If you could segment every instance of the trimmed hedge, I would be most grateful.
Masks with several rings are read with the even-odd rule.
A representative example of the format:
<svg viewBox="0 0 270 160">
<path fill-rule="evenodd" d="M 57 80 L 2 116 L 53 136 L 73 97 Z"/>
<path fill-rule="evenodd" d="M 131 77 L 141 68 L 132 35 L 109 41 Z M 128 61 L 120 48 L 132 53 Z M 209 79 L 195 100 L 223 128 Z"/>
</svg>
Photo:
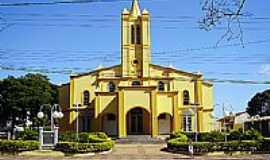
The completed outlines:
<svg viewBox="0 0 270 160">
<path fill-rule="evenodd" d="M 95 143 L 104 142 L 108 140 L 108 137 L 105 133 L 101 132 L 89 132 L 91 133 L 86 132 L 82 132 L 78 134 L 79 138 L 79 142 L 82 143 Z M 67 132 L 63 133 L 60 133 L 59 137 L 59 141 L 64 142 L 77 142 L 76 137 L 76 132 Z"/>
<path fill-rule="evenodd" d="M 260 132 L 252 129 L 243 133 L 240 131 L 233 131 L 229 133 L 227 137 L 228 141 L 232 141 L 236 140 L 240 141 L 245 140 L 256 140 L 260 141 L 264 138 L 263 137 Z M 221 142 L 225 141 L 225 133 L 220 132 L 216 131 L 211 131 L 213 132 L 206 132 L 198 133 L 198 141 L 201 142 Z M 191 140 L 195 141 L 195 133 L 179 132 L 177 132 L 170 135 L 170 139 L 182 137 L 183 134 L 187 136 L 189 140 L 190 139 L 193 139 Z"/>
<path fill-rule="evenodd" d="M 231 140 L 240 140 L 238 141 L 245 140 L 256 140 L 260 141 L 264 138 L 263 137 L 260 132 L 257 131 L 253 129 L 252 129 L 250 130 L 249 130 L 243 133 L 244 132 L 238 131 L 234 131 L 230 132 L 229 136 L 228 134 L 228 139 Z"/>
<path fill-rule="evenodd" d="M 196 142 L 192 143 L 194 153 L 202 153 L 218 151 L 266 151 L 266 148 L 263 147 L 270 146 L 269 143 L 264 143 L 257 141 L 229 141 L 227 142 L 219 142 L 215 143 L 209 142 Z M 175 139 L 168 140 L 167 147 L 172 150 L 179 151 L 188 152 L 188 148 L 189 144 L 184 142 L 180 142 Z"/>
<path fill-rule="evenodd" d="M 55 150 L 60 151 L 67 153 L 79 153 L 96 152 L 107 151 L 111 149 L 114 145 L 114 141 L 110 140 L 107 141 L 99 143 L 85 143 L 67 142 L 61 142 L 56 145 Z"/>
<path fill-rule="evenodd" d="M 198 141 L 203 142 L 221 142 L 225 140 L 225 134 L 218 132 L 214 131 L 212 132 L 198 133 Z M 184 135 L 189 139 L 193 139 L 191 140 L 195 141 L 195 133 L 189 132 L 176 132 L 170 135 L 170 139 L 182 137 L 182 135 Z"/>
<path fill-rule="evenodd" d="M 39 147 L 39 142 L 37 141 L 30 141 L 14 140 L 0 140 L 0 151 L 3 152 L 17 152 L 26 151 L 37 150 Z"/>
<path fill-rule="evenodd" d="M 200 133 L 198 137 L 199 141 L 206 142 L 221 142 L 225 140 L 225 134 L 220 132 L 214 131 L 207 133 Z"/>
</svg>

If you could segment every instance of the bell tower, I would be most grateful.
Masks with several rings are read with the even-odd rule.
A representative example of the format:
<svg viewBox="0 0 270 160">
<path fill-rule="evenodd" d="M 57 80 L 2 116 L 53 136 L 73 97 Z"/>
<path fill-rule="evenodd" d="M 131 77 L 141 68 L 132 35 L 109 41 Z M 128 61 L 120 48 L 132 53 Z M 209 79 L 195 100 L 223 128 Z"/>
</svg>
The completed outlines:
<svg viewBox="0 0 270 160">
<path fill-rule="evenodd" d="M 130 10 L 124 9 L 121 16 L 121 57 L 122 73 L 122 77 L 149 77 L 149 65 L 151 62 L 151 50 L 150 27 L 150 17 L 149 12 L 145 9 L 141 12 L 139 5 L 137 0 L 133 0 L 132 6 Z"/>
</svg>

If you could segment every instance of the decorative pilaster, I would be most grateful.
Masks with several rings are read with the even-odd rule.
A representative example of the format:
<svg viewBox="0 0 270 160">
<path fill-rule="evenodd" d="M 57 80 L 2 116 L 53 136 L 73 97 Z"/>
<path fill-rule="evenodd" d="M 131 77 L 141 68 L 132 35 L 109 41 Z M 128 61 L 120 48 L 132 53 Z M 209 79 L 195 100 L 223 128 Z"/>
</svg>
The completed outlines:
<svg viewBox="0 0 270 160">
<path fill-rule="evenodd" d="M 172 99 L 173 99 L 173 131 L 175 132 L 180 131 L 180 118 L 178 106 L 178 98 L 177 94 L 175 95 L 174 95 Z"/>
<path fill-rule="evenodd" d="M 203 81 L 201 77 L 200 77 L 195 80 L 194 90 L 195 96 L 195 97 L 194 101 L 196 105 L 197 109 L 195 111 L 197 115 L 197 130 L 198 132 L 202 131 L 202 129 L 203 123 L 202 125 L 203 119 L 202 112 L 198 109 L 202 107 L 202 81 Z"/>
<path fill-rule="evenodd" d="M 199 120 L 198 125 L 198 131 L 200 132 L 204 131 L 203 126 L 204 126 L 203 123 L 203 111 L 199 110 L 198 113 L 198 122 Z M 206 127 L 208 124 L 205 124 Z"/>
<path fill-rule="evenodd" d="M 126 117 L 124 107 L 124 94 L 123 90 L 120 90 L 118 93 L 118 137 L 121 138 L 122 138 L 127 136 L 126 123 Z"/>
<path fill-rule="evenodd" d="M 154 137 L 158 135 L 158 120 L 157 113 L 156 98 L 156 91 L 151 91 L 151 129 L 152 137 Z"/>
<path fill-rule="evenodd" d="M 202 78 L 197 78 L 195 81 L 194 89 L 195 97 L 195 104 L 203 105 L 202 104 L 202 80 L 203 82 Z"/>
</svg>

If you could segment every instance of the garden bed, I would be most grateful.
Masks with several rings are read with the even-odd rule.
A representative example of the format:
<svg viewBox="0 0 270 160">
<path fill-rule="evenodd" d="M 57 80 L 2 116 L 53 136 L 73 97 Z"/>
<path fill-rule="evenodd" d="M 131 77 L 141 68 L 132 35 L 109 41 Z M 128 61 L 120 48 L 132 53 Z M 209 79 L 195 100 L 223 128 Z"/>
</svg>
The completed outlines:
<svg viewBox="0 0 270 160">
<path fill-rule="evenodd" d="M 194 154 L 204 154 L 214 152 L 218 153 L 219 152 L 230 154 L 234 152 L 241 152 L 246 153 L 252 151 L 250 152 L 255 152 L 256 150 L 261 149 L 261 145 L 263 145 L 259 142 L 253 141 L 241 141 L 243 142 L 235 141 L 230 141 L 228 142 L 196 142 L 192 143 L 193 149 Z M 186 153 L 188 154 L 189 153 L 188 150 L 189 144 L 186 142 L 178 142 L 177 140 L 173 139 L 168 141 L 167 146 L 168 150 L 176 152 Z"/>
<path fill-rule="evenodd" d="M 56 145 L 55 150 L 57 151 L 61 151 L 68 154 L 85 153 L 92 153 L 108 151 L 112 149 L 114 145 L 114 141 L 109 138 L 108 137 L 105 133 L 101 132 L 88 133 L 84 132 L 79 133 L 78 139 L 76 141 L 76 134 L 73 132 L 69 132 L 65 133 L 60 134 L 60 142 Z"/>
<path fill-rule="evenodd" d="M 190 142 L 191 137 L 189 137 L 184 133 L 179 132 L 171 135 L 170 139 L 167 142 L 167 150 L 172 152 L 176 152 L 184 154 L 189 154 L 189 144 L 192 144 L 193 148 L 193 154 L 200 155 L 219 155 L 217 154 L 236 155 L 256 153 L 261 153 L 259 152 L 268 153 L 270 150 L 270 139 L 266 138 L 263 138 L 260 134 L 255 131 L 249 131 L 245 133 L 235 132 L 231 132 L 228 137 L 228 141 L 225 142 L 224 134 L 219 132 L 215 132 L 205 133 L 201 134 L 198 139 L 198 142 Z"/>
<path fill-rule="evenodd" d="M 37 150 L 39 147 L 39 143 L 38 141 L 34 141 L 26 140 L 28 141 L 18 140 L 0 140 L 0 152 L 3 153 L 15 153 L 13 154 L 24 151 L 28 151 Z"/>
<path fill-rule="evenodd" d="M 114 141 L 110 140 L 108 140 L 108 141 L 96 143 L 86 143 L 68 142 L 61 142 L 56 145 L 55 150 L 57 151 L 61 151 L 65 153 L 81 153 L 98 152 L 107 151 L 111 150 L 114 144 Z"/>
</svg>

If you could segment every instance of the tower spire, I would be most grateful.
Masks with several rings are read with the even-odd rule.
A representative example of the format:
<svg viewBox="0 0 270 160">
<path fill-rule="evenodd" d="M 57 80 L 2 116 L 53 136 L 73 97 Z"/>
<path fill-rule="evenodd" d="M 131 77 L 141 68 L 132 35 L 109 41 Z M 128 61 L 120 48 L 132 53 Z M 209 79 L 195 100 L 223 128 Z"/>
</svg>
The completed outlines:
<svg viewBox="0 0 270 160">
<path fill-rule="evenodd" d="M 133 0 L 131 11 L 131 15 L 136 16 L 142 15 L 141 14 L 141 13 L 139 5 L 138 0 Z"/>
</svg>

